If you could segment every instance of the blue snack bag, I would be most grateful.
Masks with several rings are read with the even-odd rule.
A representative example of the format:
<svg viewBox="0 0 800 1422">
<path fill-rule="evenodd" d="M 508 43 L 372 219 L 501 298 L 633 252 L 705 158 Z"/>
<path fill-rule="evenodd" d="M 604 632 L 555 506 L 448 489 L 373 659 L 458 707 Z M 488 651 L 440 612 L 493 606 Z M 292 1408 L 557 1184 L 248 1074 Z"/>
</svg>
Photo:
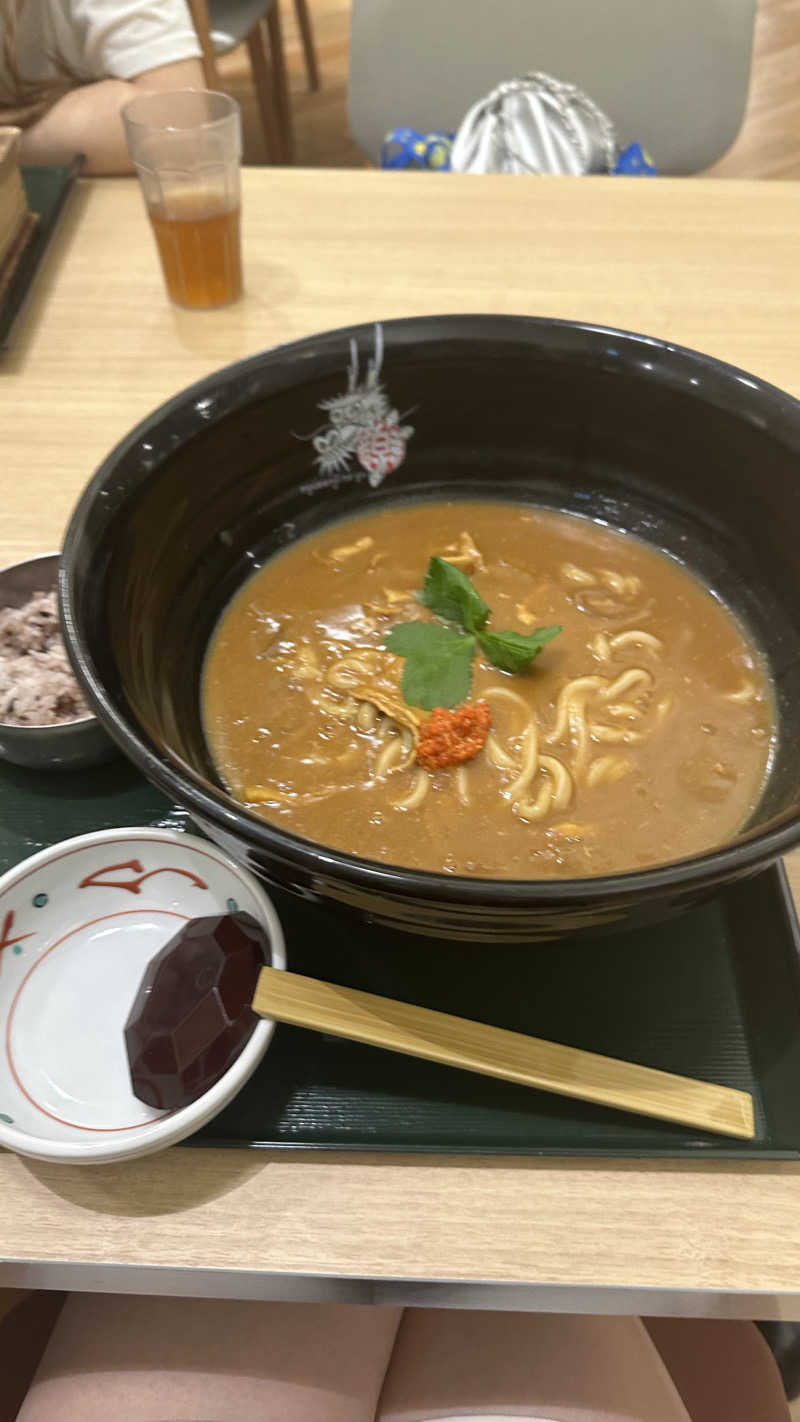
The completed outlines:
<svg viewBox="0 0 800 1422">
<path fill-rule="evenodd" d="M 438 171 L 450 171 L 450 155 L 455 134 L 435 131 L 425 134 L 407 126 L 400 126 L 387 134 L 381 149 L 381 167 L 387 169 L 426 169 Z"/>
<path fill-rule="evenodd" d="M 617 175 L 656 176 L 658 171 L 647 153 L 640 143 L 636 142 L 629 145 L 619 154 L 613 173 Z"/>
</svg>

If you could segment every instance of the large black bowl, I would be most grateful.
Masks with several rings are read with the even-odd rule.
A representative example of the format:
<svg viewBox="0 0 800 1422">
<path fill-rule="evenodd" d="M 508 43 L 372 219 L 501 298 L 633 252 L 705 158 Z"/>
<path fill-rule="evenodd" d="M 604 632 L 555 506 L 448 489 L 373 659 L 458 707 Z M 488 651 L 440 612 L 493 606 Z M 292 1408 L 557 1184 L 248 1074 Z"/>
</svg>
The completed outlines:
<svg viewBox="0 0 800 1422">
<path fill-rule="evenodd" d="M 727 880 L 753 873 L 800 839 L 800 404 L 773 388 L 716 360 L 642 336 L 572 323 L 522 318 L 463 316 L 388 322 L 382 377 L 392 403 L 415 427 L 405 463 L 374 490 L 358 467 L 326 477 L 317 472 L 307 435 L 325 421 L 319 402 L 342 392 L 352 339 L 364 365 L 375 346 L 372 326 L 335 331 L 244 360 L 201 382 L 157 410 L 109 455 L 84 493 L 72 517 L 61 564 L 62 607 L 69 650 L 96 713 L 123 749 L 156 784 L 187 807 L 206 832 L 267 880 L 417 932 L 475 938 L 534 939 L 668 915 Z M 487 881 L 394 868 L 323 847 L 264 822 L 237 805 L 221 787 L 204 742 L 199 711 L 199 679 L 208 638 L 227 599 L 259 560 L 322 523 L 407 495 L 505 497 L 575 511 L 632 532 L 685 561 L 740 615 L 768 655 L 780 710 L 780 743 L 768 787 L 752 821 L 736 839 L 714 852 L 640 872 L 570 881 Z"/>
</svg>

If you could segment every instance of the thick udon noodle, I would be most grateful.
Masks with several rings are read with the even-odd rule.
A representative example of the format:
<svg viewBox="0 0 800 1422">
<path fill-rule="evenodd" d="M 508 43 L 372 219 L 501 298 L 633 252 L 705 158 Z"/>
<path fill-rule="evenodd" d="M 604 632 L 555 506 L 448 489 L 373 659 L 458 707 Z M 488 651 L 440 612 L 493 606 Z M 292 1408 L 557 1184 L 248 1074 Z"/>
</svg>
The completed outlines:
<svg viewBox="0 0 800 1422">
<path fill-rule="evenodd" d="M 524 820 L 539 821 L 551 811 L 567 810 L 579 785 L 592 786 L 621 779 L 632 767 L 622 748 L 641 743 L 670 709 L 671 697 L 657 698 L 657 663 L 664 649 L 660 640 L 646 630 L 633 627 L 612 635 L 597 633 L 591 646 L 596 658 L 610 669 L 608 674 L 590 674 L 570 679 L 560 692 L 552 726 L 540 726 L 523 697 L 505 683 L 487 687 L 481 693 L 493 708 L 511 708 L 520 718 L 520 729 L 503 739 L 494 729 L 487 738 L 486 756 L 498 770 L 498 792 L 514 813 Z M 433 773 L 415 766 L 416 732 L 426 713 L 405 705 L 397 683 L 389 694 L 384 688 L 385 681 L 394 680 L 396 658 L 369 648 L 338 658 L 322 673 L 319 649 L 304 643 L 290 660 L 292 673 L 302 681 L 311 706 L 360 730 L 383 733 L 377 751 L 365 767 L 371 782 L 402 772 L 410 774 L 413 782 L 392 803 L 395 808 L 410 809 L 420 806 L 431 787 Z M 595 574 L 574 564 L 562 565 L 562 580 L 590 590 L 586 602 L 611 616 L 621 615 L 621 602 L 641 594 L 641 580 L 604 568 Z M 385 603 L 372 606 L 364 621 L 364 631 L 379 632 L 381 618 L 397 619 L 410 606 L 408 594 L 386 588 Z M 465 530 L 457 541 L 436 551 L 449 561 L 472 572 L 484 565 L 471 534 Z M 242 787 L 243 799 L 250 803 L 291 802 L 299 797 L 273 786 L 259 784 Z M 471 805 L 468 765 L 454 768 L 452 787 L 463 805 Z M 646 654 L 652 666 L 634 665 L 617 672 L 612 664 L 629 649 Z M 371 546 L 363 540 L 334 550 L 332 557 L 339 562 Z M 336 783 L 304 796 L 305 804 L 339 793 Z M 752 684 L 729 697 L 739 701 L 755 693 Z M 335 768 L 335 759 L 319 756 L 316 764 Z M 561 758 L 547 748 L 561 748 Z"/>
<path fill-rule="evenodd" d="M 562 559 L 554 570 L 560 594 L 591 626 L 583 665 L 560 684 L 551 702 L 529 694 L 540 667 L 521 678 L 484 666 L 476 693 L 489 704 L 493 723 L 480 758 L 442 773 L 425 769 L 415 760 L 420 727 L 429 713 L 405 703 L 400 688 L 403 663 L 380 646 L 391 625 L 428 616 L 414 598 L 414 586 L 397 586 L 379 576 L 389 559 L 374 528 L 387 512 L 342 530 L 342 541 L 321 550 L 309 543 L 305 567 L 335 583 L 341 572 L 354 562 L 364 563 L 371 573 L 369 596 L 348 616 L 346 650 L 339 656 L 327 622 L 286 641 L 277 660 L 282 680 L 292 686 L 298 722 L 339 725 L 347 735 L 310 738 L 303 765 L 314 773 L 297 784 L 278 759 L 279 778 L 248 775 L 226 763 L 213 725 L 217 710 L 207 702 L 207 723 L 217 759 L 237 797 L 268 816 L 286 817 L 336 799 L 351 778 L 384 797 L 388 810 L 421 813 L 444 795 L 465 812 L 486 810 L 488 766 L 498 809 L 535 832 L 538 825 L 566 841 L 581 841 L 586 793 L 617 785 L 635 775 L 638 754 L 668 726 L 676 704 L 674 677 L 664 677 L 674 651 L 652 628 L 655 602 L 640 574 L 625 568 L 626 540 L 616 534 L 621 562 Z M 744 655 L 739 681 L 719 696 L 746 717 L 758 703 L 753 733 L 758 786 L 763 781 L 773 729 L 762 713 L 769 697 L 757 655 Z M 418 556 L 418 587 L 429 555 L 436 552 L 480 583 L 489 561 L 479 530 L 471 525 Z M 526 632 L 543 620 L 533 598 L 525 595 L 512 609 L 518 630 Z M 673 564 L 671 574 L 692 583 L 697 595 L 711 602 L 709 595 Z M 743 644 L 742 633 L 718 604 L 714 609 Z M 724 785 L 727 769 L 720 761 L 717 777 Z M 210 684 L 215 663 L 212 650 L 206 682 Z M 370 856 L 369 843 L 356 851 Z"/>
</svg>

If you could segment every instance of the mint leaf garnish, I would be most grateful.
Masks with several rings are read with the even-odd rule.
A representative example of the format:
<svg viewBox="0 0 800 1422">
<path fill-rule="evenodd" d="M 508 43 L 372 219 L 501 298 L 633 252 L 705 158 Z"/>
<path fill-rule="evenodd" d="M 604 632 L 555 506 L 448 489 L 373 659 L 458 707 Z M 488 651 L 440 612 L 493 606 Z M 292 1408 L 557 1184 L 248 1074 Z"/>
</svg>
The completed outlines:
<svg viewBox="0 0 800 1422">
<path fill-rule="evenodd" d="M 389 632 L 385 644 L 388 651 L 405 658 L 401 689 L 407 703 L 428 710 L 441 706 L 451 708 L 468 698 L 471 681 L 471 671 L 476 639 L 439 624 L 416 621 L 396 626 Z"/>
<path fill-rule="evenodd" d="M 490 609 L 468 577 L 458 568 L 439 557 L 433 557 L 430 561 L 421 595 L 423 603 L 441 618 L 459 623 L 467 632 L 475 632 L 484 627 L 490 613 Z"/>
<path fill-rule="evenodd" d="M 484 630 L 490 615 L 490 609 L 470 580 L 460 569 L 438 557 L 432 557 L 429 564 L 421 597 L 422 602 L 440 618 L 460 624 L 464 632 L 436 623 L 418 621 L 397 625 L 388 633 L 385 644 L 388 651 L 405 659 L 401 687 L 406 703 L 430 710 L 440 707 L 451 708 L 467 698 L 471 684 L 472 662 L 477 642 L 493 665 L 504 671 L 515 673 L 525 670 L 546 644 L 562 631 L 561 626 L 547 626 L 526 634 L 509 631 L 494 632 Z"/>
<path fill-rule="evenodd" d="M 500 632 L 482 631 L 477 634 L 478 643 L 488 659 L 495 666 L 510 673 L 518 673 L 524 671 L 536 657 L 544 646 L 563 630 L 561 626 L 554 625 L 537 629 L 529 634 L 523 634 L 510 630 Z"/>
</svg>

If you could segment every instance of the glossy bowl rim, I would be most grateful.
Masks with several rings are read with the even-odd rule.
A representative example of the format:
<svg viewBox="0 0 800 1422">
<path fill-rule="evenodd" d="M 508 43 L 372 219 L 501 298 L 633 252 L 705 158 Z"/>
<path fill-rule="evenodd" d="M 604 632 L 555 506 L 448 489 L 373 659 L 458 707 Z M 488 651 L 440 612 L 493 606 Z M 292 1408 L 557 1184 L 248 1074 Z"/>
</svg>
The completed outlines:
<svg viewBox="0 0 800 1422">
<path fill-rule="evenodd" d="M 698 855 L 628 872 L 563 879 L 498 879 L 461 876 L 397 866 L 353 855 L 295 834 L 255 816 L 221 790 L 213 794 L 193 775 L 155 750 L 112 703 L 81 640 L 75 616 L 74 562 L 89 509 L 121 459 L 172 415 L 194 408 L 194 435 L 286 385 L 281 378 L 285 363 L 313 355 L 316 347 L 339 343 L 343 352 L 376 329 L 371 321 L 320 332 L 263 350 L 226 365 L 184 388 L 154 409 L 111 449 L 87 485 L 72 512 L 59 565 L 59 591 L 66 646 L 76 674 L 107 732 L 151 782 L 224 833 L 246 842 L 249 848 L 314 876 L 326 875 L 372 894 L 479 909 L 559 908 L 662 897 L 752 871 L 781 856 L 800 840 L 800 812 L 791 822 L 763 832 L 751 840 L 726 844 Z M 609 340 L 655 352 L 678 363 L 678 387 L 700 386 L 703 373 L 728 390 L 733 382 L 755 393 L 759 413 L 750 418 L 762 426 L 765 405 L 788 422 L 789 444 L 800 452 L 800 401 L 779 388 L 724 360 L 667 340 L 607 325 L 559 318 L 493 313 L 461 313 L 397 318 L 380 322 L 388 351 L 387 333 L 407 335 L 412 346 L 414 328 L 436 327 L 442 338 L 480 336 L 474 327 L 495 324 L 499 334 L 527 330 L 535 335 L 579 333 L 591 340 Z M 173 445 L 137 476 L 137 485 L 150 477 L 174 450 Z M 208 398 L 227 386 L 225 405 L 209 413 Z M 737 390 L 737 414 L 746 420 L 746 393 Z M 255 393 L 246 377 L 257 370 L 262 375 Z"/>
</svg>

